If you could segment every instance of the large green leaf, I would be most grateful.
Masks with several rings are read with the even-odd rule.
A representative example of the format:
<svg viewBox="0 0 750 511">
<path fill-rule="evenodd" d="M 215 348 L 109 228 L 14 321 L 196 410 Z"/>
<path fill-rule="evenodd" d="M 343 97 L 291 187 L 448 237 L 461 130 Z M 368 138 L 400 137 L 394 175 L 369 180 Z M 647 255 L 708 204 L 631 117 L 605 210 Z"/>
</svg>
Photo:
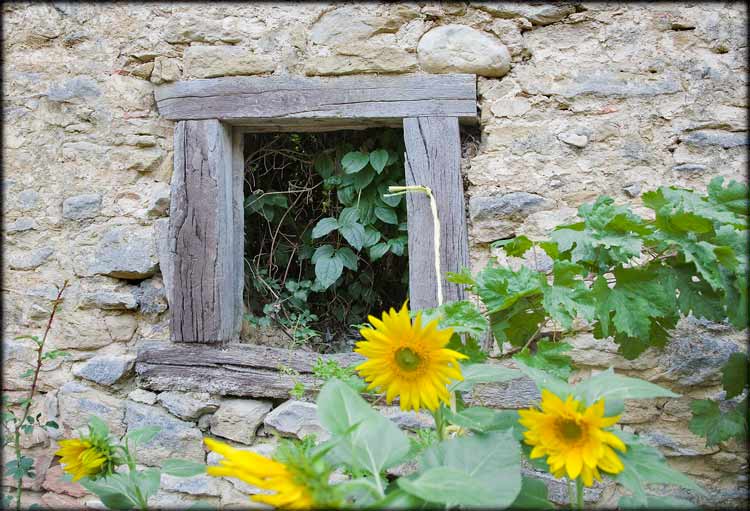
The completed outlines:
<svg viewBox="0 0 750 511">
<path fill-rule="evenodd" d="M 360 223 L 354 223 L 339 227 L 339 232 L 354 249 L 358 251 L 363 248 L 365 241 L 365 229 Z"/>
<path fill-rule="evenodd" d="M 542 287 L 544 295 L 543 304 L 548 314 L 565 328 L 570 329 L 575 319 L 579 317 L 588 321 L 593 320 L 595 315 L 594 299 L 582 278 L 589 272 L 581 265 L 562 260 L 554 262 L 553 269 L 554 282 L 551 286 L 546 284 Z"/>
<path fill-rule="evenodd" d="M 386 223 L 394 225 L 398 225 L 398 219 L 396 213 L 394 209 L 389 207 L 375 207 L 374 211 L 377 218 Z"/>
<path fill-rule="evenodd" d="M 89 491 L 97 496 L 108 509 L 123 510 L 138 509 L 137 500 L 133 493 L 131 485 L 127 474 L 114 474 L 105 478 L 94 481 L 86 477 L 79 480 L 79 484 Z"/>
<path fill-rule="evenodd" d="M 330 217 L 320 219 L 315 226 L 312 231 L 312 238 L 314 239 L 322 237 L 337 229 L 339 225 L 337 219 Z"/>
<path fill-rule="evenodd" d="M 429 502 L 444 504 L 449 507 L 456 506 L 489 506 L 494 504 L 494 493 L 491 488 L 469 475 L 466 471 L 450 467 L 438 466 L 427 469 L 414 479 L 398 478 L 398 485 L 405 491 Z"/>
<path fill-rule="evenodd" d="M 337 256 L 333 249 L 329 244 L 318 248 L 313 256 L 313 262 L 315 266 L 315 271 L 316 279 L 324 289 L 330 287 L 341 275 L 343 271 L 343 260 Z M 331 250 L 324 250 L 327 246 Z"/>
<path fill-rule="evenodd" d="M 511 431 L 494 431 L 489 433 L 461 437 L 436 444 L 427 449 L 420 458 L 420 466 L 423 471 L 438 467 L 444 467 L 460 471 L 485 489 L 481 492 L 474 492 L 474 497 L 457 492 L 453 495 L 456 505 L 479 506 L 496 508 L 507 507 L 515 500 L 521 489 L 520 462 L 520 446 Z M 480 503 L 475 499 L 480 498 Z"/>
<path fill-rule="evenodd" d="M 521 372 L 530 378 L 535 384 L 539 390 L 546 389 L 564 400 L 569 395 L 574 393 L 573 387 L 563 380 L 547 372 L 528 366 L 520 360 L 515 360 L 516 364 Z"/>
<path fill-rule="evenodd" d="M 733 353 L 729 358 L 722 370 L 722 385 L 726 392 L 726 398 L 730 399 L 741 394 L 744 390 L 748 383 L 747 376 L 748 356 L 743 353 Z"/>
<path fill-rule="evenodd" d="M 571 357 L 565 354 L 571 349 L 571 345 L 563 342 L 556 342 L 541 340 L 536 343 L 536 351 L 533 355 L 528 348 L 524 349 L 513 357 L 516 360 L 520 360 L 529 367 L 536 368 L 550 373 L 566 381 L 572 372 L 572 361 Z"/>
<path fill-rule="evenodd" d="M 522 486 L 519 494 L 511 506 L 511 509 L 553 509 L 556 507 L 548 500 L 548 490 L 546 484 L 541 480 L 529 477 L 522 476 Z"/>
<path fill-rule="evenodd" d="M 521 257 L 533 246 L 533 242 L 528 237 L 521 235 L 513 238 L 496 241 L 490 245 L 494 248 L 503 248 L 508 256 Z"/>
<path fill-rule="evenodd" d="M 741 403 L 733 409 L 723 413 L 717 402 L 710 400 L 695 400 L 690 403 L 693 415 L 688 426 L 690 431 L 697 435 L 705 437 L 707 446 L 713 446 L 735 437 L 741 439 L 747 436 L 747 400 Z"/>
<path fill-rule="evenodd" d="M 206 472 L 206 465 L 191 460 L 179 459 L 166 459 L 162 464 L 162 471 L 166 474 L 179 477 L 189 477 L 202 474 Z"/>
<path fill-rule="evenodd" d="M 705 495 L 704 490 L 697 485 L 693 480 L 668 465 L 663 455 L 655 448 L 643 443 L 634 435 L 620 431 L 614 431 L 628 447 L 625 453 L 617 452 L 618 456 L 622 462 L 624 467 L 622 471 L 614 476 L 615 480 L 632 492 L 636 498 L 643 498 L 647 497 L 646 484 L 668 484 L 683 487 Z"/>
<path fill-rule="evenodd" d="M 410 444 L 407 436 L 396 425 L 377 412 L 356 392 L 348 385 L 335 378 L 328 381 L 323 387 L 317 399 L 318 416 L 322 425 L 334 436 L 340 435 L 344 438 L 333 449 L 334 454 L 341 460 L 359 469 L 374 474 L 400 463 L 409 450 Z"/>
<path fill-rule="evenodd" d="M 346 247 L 342 247 L 336 250 L 336 257 L 340 259 L 345 267 L 353 271 L 357 270 L 357 263 L 358 259 L 356 255 L 350 248 Z"/>
<path fill-rule="evenodd" d="M 521 372 L 509 368 L 494 364 L 468 364 L 462 366 L 463 381 L 455 382 L 449 386 L 449 390 L 453 391 L 466 392 L 471 390 L 473 386 L 479 383 L 499 383 L 516 379 L 522 376 Z"/>
<path fill-rule="evenodd" d="M 517 411 L 513 410 L 496 410 L 489 408 L 476 406 L 463 409 L 459 412 L 454 413 L 449 410 L 446 411 L 446 418 L 453 424 L 479 432 L 483 433 L 498 430 L 512 430 L 517 440 L 522 440 L 521 427 L 518 422 L 519 416 Z"/>
<path fill-rule="evenodd" d="M 621 509 L 637 509 L 641 508 L 648 509 L 696 509 L 697 506 L 688 500 L 670 496 L 664 496 L 646 495 L 645 498 L 641 496 L 624 496 L 619 499 L 618 506 Z"/>
<path fill-rule="evenodd" d="M 387 164 L 389 158 L 388 151 L 384 149 L 377 149 L 369 153 L 369 161 L 371 165 L 379 175 L 381 173 Z"/>
<path fill-rule="evenodd" d="M 341 161 L 342 167 L 346 174 L 351 174 L 356 173 L 368 165 L 370 158 L 368 154 L 357 151 L 353 151 L 344 155 Z"/>
<path fill-rule="evenodd" d="M 329 177 L 333 174 L 334 168 L 334 163 L 332 159 L 329 155 L 325 154 L 320 154 L 315 160 L 313 166 L 316 171 L 324 179 Z"/>
<path fill-rule="evenodd" d="M 160 431 L 162 427 L 156 426 L 147 426 L 130 431 L 124 436 L 124 440 L 131 442 L 129 447 L 134 448 L 138 444 L 145 444 L 151 441 Z"/>
<path fill-rule="evenodd" d="M 438 318 L 440 328 L 452 328 L 455 334 L 468 334 L 476 337 L 480 337 L 487 331 L 488 325 L 487 319 L 482 314 L 473 303 L 467 300 L 459 300 L 446 303 L 438 307 L 422 310 L 422 320 L 424 324 Z"/>
<path fill-rule="evenodd" d="M 604 399 L 605 403 L 610 400 L 645 399 L 659 397 L 681 397 L 670 390 L 640 379 L 615 374 L 611 367 L 607 370 L 599 373 L 578 384 L 575 388 L 575 392 L 588 404 L 592 404 L 600 399 Z"/>
</svg>

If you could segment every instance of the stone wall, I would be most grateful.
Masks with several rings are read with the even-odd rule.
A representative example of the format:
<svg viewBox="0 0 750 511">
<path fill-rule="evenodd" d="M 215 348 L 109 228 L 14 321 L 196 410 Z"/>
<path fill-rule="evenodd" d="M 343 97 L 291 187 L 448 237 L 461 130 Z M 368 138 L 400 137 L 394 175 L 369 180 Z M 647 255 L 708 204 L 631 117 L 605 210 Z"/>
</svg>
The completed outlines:
<svg viewBox="0 0 750 511">
<path fill-rule="evenodd" d="M 200 438 L 209 433 L 268 454 L 274 429 L 294 436 L 316 430 L 311 405 L 171 392 L 153 393 L 137 388 L 132 369 L 135 351 L 142 340 L 168 340 L 167 309 L 155 237 L 167 225 L 173 123 L 160 119 L 153 100 L 154 85 L 183 79 L 250 74 L 340 75 L 360 73 L 469 72 L 478 74 L 482 142 L 464 157 L 473 270 L 479 270 L 490 256 L 488 241 L 518 233 L 539 237 L 574 215 L 577 207 L 604 192 L 638 209 L 640 192 L 666 183 L 703 189 L 716 174 L 744 180 L 747 161 L 747 10 L 743 3 L 647 3 L 518 4 L 505 2 L 377 4 L 86 4 L 54 2 L 3 5 L 4 139 L 3 392 L 13 398 L 28 386 L 21 376 L 34 359 L 31 341 L 13 339 L 20 334 L 41 334 L 58 283 L 71 281 L 48 345 L 72 353 L 45 365 L 40 382 L 39 412 L 64 426 L 53 438 L 37 431 L 25 444 L 37 458 L 37 478 L 28 483 L 28 500 L 56 508 L 95 502 L 78 487 L 59 481 L 60 467 L 53 459 L 56 438 L 83 425 L 89 413 L 100 415 L 118 435 L 144 424 L 160 424 L 164 431 L 142 462 L 151 465 L 172 454 L 204 461 Z M 615 345 L 583 336 L 576 340 L 575 357 L 585 372 L 610 366 L 661 383 L 683 394 L 682 399 L 645 401 L 627 411 L 624 422 L 659 445 L 674 466 L 694 476 L 711 491 L 702 503 L 740 506 L 747 498 L 747 451 L 734 441 L 711 449 L 687 430 L 690 398 L 721 397 L 719 369 L 730 353 L 743 348 L 742 335 L 724 326 L 685 320 L 668 349 L 628 362 L 615 354 Z M 187 481 L 165 476 L 158 502 L 173 506 L 197 499 L 234 508 L 247 503 L 241 483 L 197 477 Z M 604 506 L 617 501 L 611 487 L 595 487 L 587 498 Z M 400 415 L 401 422 L 414 428 L 417 417 Z"/>
</svg>

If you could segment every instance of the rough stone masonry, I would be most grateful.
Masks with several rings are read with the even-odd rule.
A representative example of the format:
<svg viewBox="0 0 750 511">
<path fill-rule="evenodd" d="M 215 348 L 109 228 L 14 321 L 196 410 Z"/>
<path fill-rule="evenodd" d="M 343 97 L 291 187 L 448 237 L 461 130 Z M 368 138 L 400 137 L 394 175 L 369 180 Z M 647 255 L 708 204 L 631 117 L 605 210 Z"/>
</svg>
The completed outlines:
<svg viewBox="0 0 750 511">
<path fill-rule="evenodd" d="M 482 268 L 490 255 L 489 241 L 521 233 L 538 238 L 574 216 L 577 207 L 605 192 L 639 210 L 641 192 L 666 183 L 703 189 L 714 175 L 745 180 L 747 161 L 747 11 L 744 3 L 588 3 L 430 2 L 389 4 L 319 3 L 110 3 L 4 3 L 4 171 L 3 392 L 18 397 L 27 384 L 21 377 L 34 358 L 30 341 L 13 339 L 18 335 L 41 333 L 58 282 L 72 281 L 48 344 L 72 354 L 43 366 L 38 410 L 64 427 L 54 438 L 36 431 L 25 443 L 37 460 L 36 477 L 27 487 L 26 502 L 55 508 L 97 506 L 96 497 L 60 479 L 61 469 L 53 459 L 57 438 L 83 425 L 89 414 L 98 414 L 117 435 L 144 424 L 158 424 L 164 429 L 143 462 L 150 465 L 171 454 L 206 461 L 200 439 L 209 433 L 267 455 L 272 448 L 272 431 L 291 436 L 320 430 L 308 403 L 234 399 L 197 393 L 154 393 L 136 387 L 132 359 L 141 341 L 168 340 L 168 311 L 155 237 L 167 223 L 173 124 L 158 117 L 153 98 L 154 85 L 193 78 L 258 74 L 325 75 L 465 72 L 478 74 L 482 142 L 464 157 L 473 271 Z M 627 409 L 623 422 L 661 448 L 671 464 L 695 478 L 710 491 L 704 498 L 677 492 L 707 506 L 747 505 L 747 450 L 735 441 L 711 448 L 687 430 L 691 398 L 722 398 L 719 369 L 730 353 L 744 348 L 743 335 L 725 326 L 685 320 L 668 348 L 631 362 L 615 355 L 615 345 L 584 335 L 575 340 L 575 357 L 584 374 L 610 366 L 670 387 L 684 397 L 646 402 Z M 247 505 L 250 488 L 236 481 L 199 477 L 184 479 L 165 477 L 155 505 L 185 506 L 196 499 L 227 508 Z M 611 507 L 618 498 L 612 486 L 595 486 L 586 497 L 591 504 Z M 420 427 L 420 417 L 395 415 L 402 427 Z M 553 499 L 564 500 L 562 488 L 550 482 Z"/>
</svg>

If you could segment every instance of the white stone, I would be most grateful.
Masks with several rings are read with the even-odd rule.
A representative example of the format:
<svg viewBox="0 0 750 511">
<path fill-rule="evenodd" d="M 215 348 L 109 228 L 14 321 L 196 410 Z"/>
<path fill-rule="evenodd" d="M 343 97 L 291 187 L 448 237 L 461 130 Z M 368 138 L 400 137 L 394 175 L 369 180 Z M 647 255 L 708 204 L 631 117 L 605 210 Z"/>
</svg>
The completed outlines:
<svg viewBox="0 0 750 511">
<path fill-rule="evenodd" d="M 510 70 L 510 54 L 507 47 L 491 36 L 468 26 L 451 24 L 438 27 L 431 30 L 424 35 L 420 41 L 417 50 L 419 65 L 426 71 L 434 73 L 472 73 L 484 76 L 495 77 L 502 77 Z"/>
<path fill-rule="evenodd" d="M 579 148 L 583 148 L 587 145 L 589 140 L 587 136 L 583 135 L 580 135 L 570 131 L 566 131 L 558 134 L 558 139 L 565 143 Z"/>
<path fill-rule="evenodd" d="M 183 419 L 190 420 L 196 419 L 202 415 L 217 410 L 220 404 L 220 400 L 213 398 L 209 393 L 167 391 L 159 394 L 157 399 L 169 412 Z"/>
<path fill-rule="evenodd" d="M 284 436 L 292 436 L 301 439 L 307 435 L 314 434 L 319 441 L 327 440 L 330 436 L 320 423 L 317 416 L 317 404 L 293 400 L 289 400 L 272 410 L 265 418 L 263 422 L 265 427 Z"/>
<path fill-rule="evenodd" d="M 155 404 L 157 399 L 157 394 L 140 388 L 134 390 L 128 394 L 128 399 L 137 402 L 146 404 L 151 405 Z"/>
<path fill-rule="evenodd" d="M 189 77 L 200 78 L 241 75 L 253 75 L 273 72 L 276 66 L 274 60 L 265 55 L 259 55 L 246 48 L 230 46 L 192 46 L 186 49 L 184 59 L 185 74 Z"/>
<path fill-rule="evenodd" d="M 220 407 L 213 415 L 211 421 L 211 433 L 232 440 L 246 444 L 252 444 L 255 437 L 256 430 L 272 407 L 271 402 L 248 399 L 228 399 L 223 401 Z"/>
<path fill-rule="evenodd" d="M 129 373 L 133 366 L 135 359 L 135 355 L 104 356 L 95 356 L 84 363 L 76 367 L 72 372 L 77 376 L 107 386 L 113 385 Z"/>
</svg>

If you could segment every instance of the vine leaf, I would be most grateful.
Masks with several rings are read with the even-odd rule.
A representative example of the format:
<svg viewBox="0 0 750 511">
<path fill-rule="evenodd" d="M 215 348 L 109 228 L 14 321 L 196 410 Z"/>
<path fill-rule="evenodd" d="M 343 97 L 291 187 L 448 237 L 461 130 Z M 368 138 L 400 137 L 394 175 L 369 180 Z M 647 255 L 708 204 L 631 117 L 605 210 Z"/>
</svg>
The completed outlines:
<svg viewBox="0 0 750 511">
<path fill-rule="evenodd" d="M 706 438 L 706 443 L 708 447 L 716 445 L 733 437 L 742 438 L 746 436 L 747 426 L 747 420 L 743 412 L 747 410 L 746 400 L 734 409 L 726 413 L 722 413 L 717 402 L 709 400 L 695 400 L 690 404 L 693 416 L 688 425 L 690 431 L 695 434 Z"/>
<path fill-rule="evenodd" d="M 730 399 L 741 394 L 747 385 L 747 370 L 748 358 L 746 354 L 742 353 L 733 353 L 729 358 L 722 371 L 722 385 L 726 392 L 726 398 Z"/>
<path fill-rule="evenodd" d="M 369 155 L 358 151 L 350 152 L 344 155 L 341 161 L 342 166 L 346 174 L 353 174 L 358 172 L 368 165 L 370 159 Z"/>
<path fill-rule="evenodd" d="M 378 149 L 369 153 L 369 161 L 372 166 L 379 175 L 388 163 L 389 157 L 388 151 L 384 149 Z"/>
<path fill-rule="evenodd" d="M 318 221 L 312 231 L 312 238 L 315 239 L 322 237 L 339 228 L 339 222 L 334 218 L 330 217 L 326 217 Z"/>
</svg>

